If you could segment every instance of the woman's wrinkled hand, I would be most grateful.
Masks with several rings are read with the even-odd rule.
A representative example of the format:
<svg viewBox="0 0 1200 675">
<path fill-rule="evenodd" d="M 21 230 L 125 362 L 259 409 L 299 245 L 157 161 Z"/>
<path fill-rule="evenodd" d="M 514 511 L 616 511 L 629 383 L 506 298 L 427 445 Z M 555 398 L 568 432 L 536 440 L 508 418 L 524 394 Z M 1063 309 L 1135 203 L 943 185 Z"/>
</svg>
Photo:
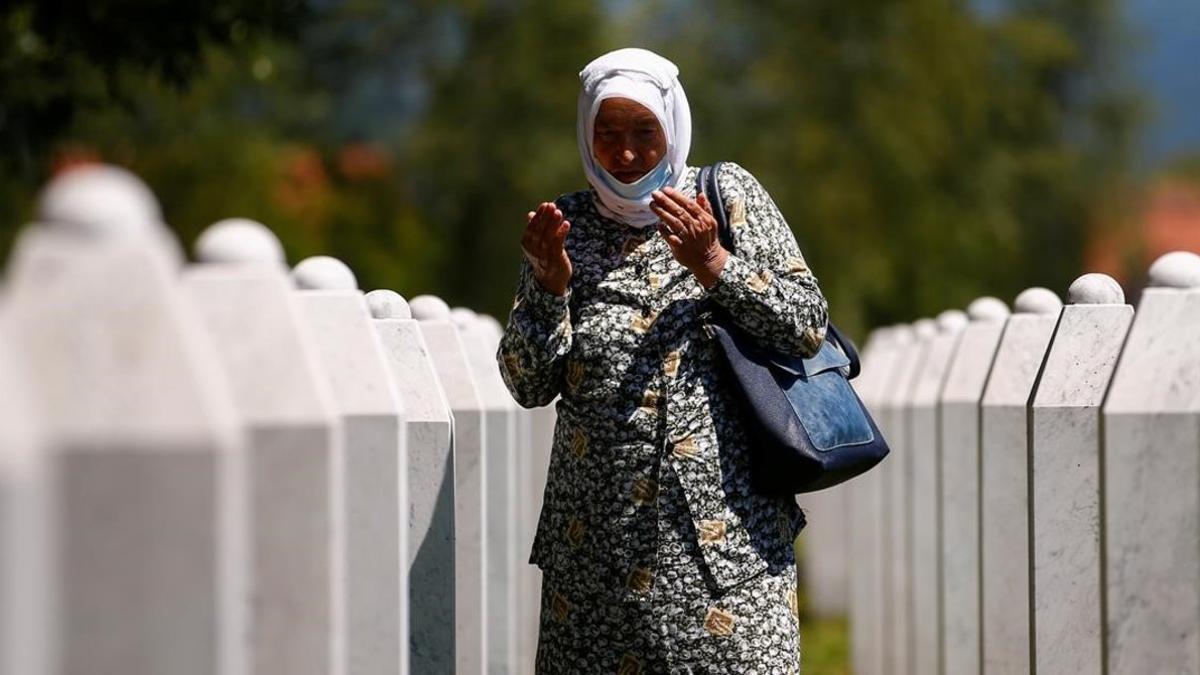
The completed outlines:
<svg viewBox="0 0 1200 675">
<path fill-rule="evenodd" d="M 706 290 L 716 282 L 724 266 L 729 252 L 720 244 L 718 224 L 706 195 L 700 194 L 695 201 L 672 187 L 652 192 L 651 210 L 660 218 L 659 231 L 668 243 L 675 259 L 694 274 Z"/>
<path fill-rule="evenodd" d="M 572 275 L 572 265 L 564 245 L 570 224 L 553 202 L 542 202 L 536 210 L 527 213 L 527 225 L 522 236 L 521 245 L 524 254 L 531 264 L 535 277 L 543 288 L 557 295 L 565 295 Z"/>
</svg>

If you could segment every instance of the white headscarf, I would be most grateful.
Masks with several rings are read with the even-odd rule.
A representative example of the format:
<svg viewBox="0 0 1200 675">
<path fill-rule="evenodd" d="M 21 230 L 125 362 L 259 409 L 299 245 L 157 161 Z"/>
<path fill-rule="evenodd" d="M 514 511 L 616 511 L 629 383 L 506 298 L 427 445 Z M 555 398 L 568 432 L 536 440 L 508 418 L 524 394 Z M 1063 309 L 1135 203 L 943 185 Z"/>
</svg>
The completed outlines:
<svg viewBox="0 0 1200 675">
<path fill-rule="evenodd" d="M 590 62 L 579 74 L 582 87 L 578 101 L 577 136 L 583 167 L 588 180 L 599 196 L 596 206 L 603 215 L 639 227 L 650 226 L 659 220 L 649 208 L 650 196 L 637 200 L 628 199 L 614 192 L 601 178 L 592 147 L 594 121 L 601 102 L 606 98 L 619 97 L 632 99 L 652 110 L 664 131 L 667 142 L 667 159 L 673 174 L 665 187 L 677 187 L 684 176 L 691 138 L 691 117 L 688 102 L 678 78 L 678 68 L 674 63 L 650 51 L 637 48 L 625 48 L 609 52 Z"/>
</svg>

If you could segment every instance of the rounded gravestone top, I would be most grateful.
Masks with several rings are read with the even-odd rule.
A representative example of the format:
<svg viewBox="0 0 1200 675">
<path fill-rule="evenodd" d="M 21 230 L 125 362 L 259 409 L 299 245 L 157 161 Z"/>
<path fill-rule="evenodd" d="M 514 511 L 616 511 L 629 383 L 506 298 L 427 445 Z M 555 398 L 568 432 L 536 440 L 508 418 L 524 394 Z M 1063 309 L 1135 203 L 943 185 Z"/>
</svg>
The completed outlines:
<svg viewBox="0 0 1200 675">
<path fill-rule="evenodd" d="M 955 309 L 950 309 L 942 312 L 937 315 L 936 320 L 938 327 L 941 332 L 953 333 L 959 331 L 966 326 L 969 320 L 965 312 Z"/>
<path fill-rule="evenodd" d="M 1052 291 L 1043 287 L 1031 287 L 1021 292 L 1014 301 L 1014 309 L 1016 313 L 1029 314 L 1056 314 L 1061 310 L 1062 304 L 1061 299 Z"/>
<path fill-rule="evenodd" d="M 412 298 L 409 302 L 413 318 L 422 321 L 440 321 L 451 320 L 451 310 L 445 301 L 435 295 L 425 294 Z"/>
<path fill-rule="evenodd" d="M 460 330 L 465 331 L 473 329 L 476 323 L 477 315 L 472 309 L 462 306 L 458 306 L 450 309 L 450 318 Z"/>
<path fill-rule="evenodd" d="M 364 296 L 373 319 L 412 319 L 412 313 L 408 303 L 402 296 L 394 291 L 386 289 L 377 289 L 368 293 Z"/>
<path fill-rule="evenodd" d="M 1068 290 L 1068 302 L 1075 305 L 1090 304 L 1124 304 L 1125 298 L 1122 288 L 1114 279 L 1107 275 L 1098 273 L 1089 273 L 1081 276 L 1072 283 Z"/>
<path fill-rule="evenodd" d="M 912 328 L 916 338 L 921 339 L 927 339 L 932 337 L 939 332 L 938 324 L 935 320 L 928 318 L 921 318 L 913 323 Z"/>
<path fill-rule="evenodd" d="M 971 321 L 1001 321 L 1007 318 L 1010 313 L 1008 308 L 1003 301 L 991 296 L 983 296 L 971 302 L 967 308 L 967 315 Z"/>
<path fill-rule="evenodd" d="M 206 228 L 194 243 L 194 251 L 197 259 L 203 263 L 238 264 L 268 264 L 282 267 L 286 265 L 286 257 L 282 246 L 277 236 L 266 226 L 256 221 L 242 218 L 232 218 L 219 221 Z"/>
<path fill-rule="evenodd" d="M 53 179 L 39 195 L 37 208 L 38 220 L 46 226 L 79 235 L 94 237 L 115 237 L 153 232 L 158 229 L 164 229 L 161 208 L 155 196 L 142 180 L 128 170 L 113 165 L 95 164 L 71 169 Z"/>
<path fill-rule="evenodd" d="M 903 324 L 899 324 L 888 329 L 887 341 L 892 344 L 903 345 L 910 344 L 916 340 L 917 336 L 912 326 Z"/>
<path fill-rule="evenodd" d="M 1161 256 L 1149 267 L 1149 285 L 1155 287 L 1189 289 L 1200 288 L 1200 255 L 1186 251 L 1172 251 Z"/>
<path fill-rule="evenodd" d="M 292 276 L 298 288 L 302 290 L 336 290 L 341 291 L 358 290 L 357 280 L 351 269 L 343 262 L 336 258 L 328 256 L 312 256 L 299 262 L 292 270 Z"/>
</svg>

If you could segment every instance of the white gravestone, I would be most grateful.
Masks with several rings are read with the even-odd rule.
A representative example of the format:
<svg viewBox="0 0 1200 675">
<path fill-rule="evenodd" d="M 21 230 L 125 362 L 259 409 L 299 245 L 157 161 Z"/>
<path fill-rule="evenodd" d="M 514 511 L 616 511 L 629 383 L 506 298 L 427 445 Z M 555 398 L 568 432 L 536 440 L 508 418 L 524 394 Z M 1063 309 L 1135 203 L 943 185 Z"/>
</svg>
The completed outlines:
<svg viewBox="0 0 1200 675">
<path fill-rule="evenodd" d="M 336 409 L 342 419 L 344 460 L 340 466 L 343 489 L 333 494 L 343 498 L 339 511 L 344 522 L 343 558 L 338 563 L 336 578 L 345 590 L 345 661 L 347 674 L 408 672 L 408 581 L 406 573 L 407 547 L 407 457 L 403 407 L 388 371 L 379 337 L 372 325 L 367 305 L 352 272 L 337 259 L 320 256 L 301 261 L 292 271 L 304 317 L 317 351 L 317 358 L 331 388 Z"/>
<path fill-rule="evenodd" d="M 517 524 L 515 542 L 515 552 L 518 575 L 517 602 L 520 627 L 518 641 L 524 672 L 533 668 L 539 630 L 541 586 L 541 570 L 529 561 L 537 521 L 540 510 L 545 478 L 538 480 L 539 471 L 544 475 L 545 467 L 538 464 L 548 461 L 550 437 L 534 437 L 533 424 L 536 416 L 543 413 L 538 409 L 531 410 L 520 407 L 505 386 L 504 393 L 512 401 L 516 415 L 516 447 L 515 458 L 516 468 Z M 479 314 L 488 347 L 487 351 L 492 364 L 498 364 L 498 354 L 503 328 L 496 318 L 485 314 Z M 547 406 L 550 416 L 550 428 L 553 428 L 553 406 Z"/>
<path fill-rule="evenodd" d="M 966 315 L 959 310 L 946 310 L 937 317 L 937 333 L 930 338 L 926 358 L 914 388 L 910 421 L 911 435 L 912 506 L 910 532 L 912 552 L 912 594 L 914 631 L 913 636 L 913 672 L 918 674 L 944 672 L 941 665 L 944 659 L 943 618 L 944 600 L 941 585 L 941 498 L 942 490 L 940 469 L 942 421 L 938 404 L 948 369 L 957 349 L 961 334 L 968 322 Z"/>
<path fill-rule="evenodd" d="M 1069 304 L 1063 308 L 1032 397 L 1029 421 L 1030 457 L 1030 515 L 1033 669 L 1043 673 L 1074 672 L 1101 672 L 1103 665 L 1101 550 L 1100 532 L 1101 498 L 1100 470 L 1101 406 L 1134 313 L 1118 284 L 1106 275 L 1090 274 L 1077 278 L 1068 291 Z"/>
<path fill-rule="evenodd" d="M 1109 673 L 1200 673 L 1200 479 L 1200 325 L 1200 255 L 1177 252 L 1162 256 L 1150 269 L 1150 287 L 1144 291 L 1104 407 L 1104 522 L 1108 668 Z"/>
<path fill-rule="evenodd" d="M 452 443 L 450 406 L 434 367 L 429 348 L 405 299 L 393 291 L 376 290 L 365 295 L 382 343 L 390 374 L 403 403 L 406 414 L 408 465 L 408 553 L 410 649 L 411 672 L 420 674 L 454 672 L 455 610 L 454 460 Z"/>
<path fill-rule="evenodd" d="M 924 368 L 934 331 L 932 322 L 922 322 L 919 331 L 914 330 L 914 340 L 908 347 L 901 366 L 897 370 L 882 409 L 883 432 L 888 439 L 891 451 L 888 459 L 892 464 L 886 478 L 886 500 L 880 518 L 884 525 L 885 541 L 884 561 L 888 584 L 885 599 L 885 637 L 888 647 L 886 654 L 890 673 L 904 675 L 912 671 L 914 632 L 911 579 L 912 573 L 911 517 L 913 496 L 912 487 L 913 451 L 911 425 L 916 383 Z"/>
<path fill-rule="evenodd" d="M 53 549 L 47 450 L 40 438 L 33 412 L 27 398 L 29 380 L 20 360 L 8 350 L 4 334 L 0 332 L 0 672 L 25 675 L 46 675 L 59 672 L 57 635 L 54 629 L 58 622 L 51 593 L 56 564 Z M 0 317 L 0 331 L 8 331 Z"/>
<path fill-rule="evenodd" d="M 884 647 L 885 633 L 883 593 L 885 589 L 884 536 L 885 482 L 882 464 L 848 482 L 847 487 L 850 500 L 851 548 L 850 624 L 853 668 L 857 672 L 872 675 L 882 672 L 884 665 Z M 890 384 L 912 341 L 911 328 L 895 327 L 887 330 L 864 356 L 863 372 L 852 384 L 875 420 L 880 418 L 882 403 L 887 397 Z"/>
<path fill-rule="evenodd" d="M 488 556 L 487 535 L 487 469 L 486 422 L 479 388 L 474 379 L 463 340 L 451 319 L 449 307 L 441 299 L 431 295 L 422 295 L 410 299 L 410 306 L 429 348 L 439 378 L 451 407 L 453 422 L 455 505 L 456 673 L 478 675 L 487 671 L 488 621 L 489 611 L 487 585 Z"/>
<path fill-rule="evenodd" d="M 518 629 L 517 569 L 525 561 L 518 561 L 517 536 L 517 482 L 516 445 L 517 406 L 500 374 L 494 351 L 483 324 L 474 311 L 464 307 L 451 309 L 451 317 L 460 333 L 484 411 L 487 455 L 487 500 L 489 622 L 488 633 L 488 672 L 493 675 L 515 674 L 523 670 L 517 651 Z"/>
<path fill-rule="evenodd" d="M 237 527 L 240 513 L 240 435 L 221 369 L 174 278 L 181 260 L 177 245 L 172 246 L 155 199 L 135 176 L 115 167 L 93 166 L 68 172 L 55 180 L 41 197 L 38 223 L 23 232 L 12 257 L 3 330 L 9 347 L 31 372 L 27 394 L 43 434 L 52 541 L 58 547 L 49 592 L 56 611 L 50 631 L 59 673 L 119 673 L 126 675 L 241 673 L 243 669 L 240 572 L 246 563 Z"/>
<path fill-rule="evenodd" d="M 1062 302 L 1051 290 L 1034 287 L 1023 292 L 1014 300 L 1014 314 L 1008 319 L 982 399 L 980 465 L 982 632 L 983 671 L 987 673 L 1030 673 L 1029 573 L 1028 519 L 1027 406 L 1040 367 L 1061 312 Z"/>
<path fill-rule="evenodd" d="M 186 269 L 181 285 L 209 335 L 227 378 L 247 440 L 244 477 L 249 561 L 245 596 L 250 672 L 259 674 L 288 673 L 317 675 L 334 671 L 333 644 L 344 638 L 341 626 L 335 626 L 333 561 L 335 516 L 332 492 L 343 488 L 334 482 L 334 463 L 343 461 L 340 422 L 291 286 L 282 249 L 277 238 L 262 223 L 233 218 L 213 224 L 201 234 L 194 248 L 200 264 Z"/>
<path fill-rule="evenodd" d="M 940 400 L 941 430 L 941 459 L 942 567 L 945 637 L 945 672 L 967 674 L 980 672 L 979 482 L 979 447 L 980 401 L 1009 312 L 1004 302 L 992 297 L 984 297 L 971 302 L 967 311 L 970 322 L 962 331 L 958 348 L 950 364 Z"/>
</svg>

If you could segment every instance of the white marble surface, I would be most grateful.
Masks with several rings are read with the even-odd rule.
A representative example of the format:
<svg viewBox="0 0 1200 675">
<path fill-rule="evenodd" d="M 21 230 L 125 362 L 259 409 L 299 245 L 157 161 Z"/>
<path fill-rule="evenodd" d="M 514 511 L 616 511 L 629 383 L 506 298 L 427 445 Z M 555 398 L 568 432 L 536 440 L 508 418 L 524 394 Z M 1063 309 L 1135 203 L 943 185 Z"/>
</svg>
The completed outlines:
<svg viewBox="0 0 1200 675">
<path fill-rule="evenodd" d="M 981 533 L 982 645 L 984 672 L 1017 675 L 1030 672 L 1029 572 L 1028 517 L 1027 407 L 1038 372 L 1058 320 L 1059 310 L 1049 314 L 1017 313 L 1010 318 L 1000 342 L 981 403 Z"/>
<path fill-rule="evenodd" d="M 64 672 L 107 672 L 127 674 L 242 672 L 244 654 L 240 653 L 239 572 L 245 563 L 234 516 L 241 491 L 235 480 L 240 441 L 233 409 L 213 353 L 175 283 L 177 252 L 167 248 L 163 230 L 106 236 L 105 223 L 76 220 L 70 228 L 28 230 L 10 261 L 5 326 L 7 342 L 33 374 L 27 395 L 44 422 L 50 507 L 55 510 L 53 540 L 63 546 L 53 587 L 61 611 L 56 655 Z M 87 215 L 44 209 L 66 218 Z"/>
<path fill-rule="evenodd" d="M 1110 673 L 1200 673 L 1200 480 L 1200 337 L 1200 289 L 1150 288 L 1144 292 L 1104 408 L 1105 539 L 1108 668 Z"/>
<path fill-rule="evenodd" d="M 303 315 L 317 350 L 317 357 L 331 389 L 344 432 L 344 466 L 334 466 L 344 486 L 342 503 L 334 507 L 344 521 L 343 561 L 335 560 L 336 577 L 345 591 L 345 672 L 402 672 L 409 639 L 401 607 L 407 606 L 407 524 L 401 514 L 407 511 L 407 459 L 403 405 L 388 373 L 380 340 L 372 324 L 362 293 L 356 290 L 298 290 Z"/>
<path fill-rule="evenodd" d="M 1031 476 L 1030 497 L 1033 647 L 1034 668 L 1039 672 L 1099 672 L 1102 667 L 1100 515 L 1100 407 L 1134 313 L 1130 306 L 1119 304 L 1077 304 L 1064 307 L 1032 397 L 1029 425 Z"/>
<path fill-rule="evenodd" d="M 247 537 L 251 562 L 243 601 L 248 612 L 250 673 L 329 673 L 332 666 L 335 632 L 344 628 L 334 625 L 333 552 L 335 533 L 333 465 L 342 460 L 341 425 L 333 407 L 332 394 L 315 358 L 315 352 L 283 266 L 206 263 L 187 269 L 180 283 L 213 344 L 226 377 L 246 435 Z M 239 251 L 211 233 L 205 241 L 225 259 L 236 260 Z"/>
<path fill-rule="evenodd" d="M 487 501 L 489 622 L 488 633 L 488 670 L 491 675 L 523 672 L 522 661 L 532 662 L 532 658 L 518 653 L 518 570 L 529 563 L 519 557 L 517 531 L 518 510 L 516 444 L 518 406 L 503 381 L 487 329 L 473 311 L 461 307 L 461 317 L 456 323 L 481 400 L 486 420 L 487 442 Z"/>
<path fill-rule="evenodd" d="M 938 404 L 947 372 L 958 346 L 964 321 L 946 320 L 944 328 L 931 338 L 926 359 L 915 384 L 911 414 L 912 482 L 911 543 L 913 554 L 912 583 L 914 622 L 913 673 L 938 673 L 943 658 L 941 576 L 940 533 L 940 430 Z"/>
<path fill-rule="evenodd" d="M 931 339 L 915 339 L 904 345 L 897 363 L 885 387 L 876 420 L 889 443 L 889 454 L 882 464 L 881 478 L 884 492 L 880 521 L 883 525 L 882 555 L 884 579 L 882 626 L 884 633 L 884 661 L 888 668 L 887 672 L 899 675 L 913 672 L 913 644 L 915 631 L 911 590 L 912 567 L 911 529 L 912 477 L 911 411 L 916 382 L 924 366 Z"/>
<path fill-rule="evenodd" d="M 941 433 L 941 557 L 945 637 L 945 672 L 967 675 L 980 672 L 979 477 L 979 406 L 999 341 L 1006 325 L 1007 308 L 996 298 L 985 298 L 973 302 L 969 311 L 973 319 L 962 331 L 958 348 L 949 365 L 940 401 Z"/>
<path fill-rule="evenodd" d="M 854 672 L 872 675 L 884 672 L 887 631 L 883 620 L 886 570 L 884 555 L 884 534 L 885 482 L 881 465 L 845 483 L 850 498 L 851 550 L 850 626 L 851 662 Z M 858 394 L 876 419 L 880 416 L 888 385 L 904 353 L 904 347 L 897 338 L 868 343 L 869 350 L 864 350 L 861 376 L 852 382 Z"/>
<path fill-rule="evenodd" d="M 366 296 L 374 318 L 373 324 L 381 341 L 388 370 L 406 412 L 408 468 L 408 555 L 406 563 L 409 576 L 409 653 L 411 673 L 441 673 L 453 671 L 455 655 L 454 567 L 455 563 L 454 505 L 455 501 L 450 406 L 434 367 L 431 353 L 416 320 L 412 319 L 407 303 L 401 296 L 389 291 L 373 291 Z"/>
<path fill-rule="evenodd" d="M 432 296 L 417 296 L 409 302 L 430 352 L 434 366 L 452 411 L 455 467 L 456 595 L 456 673 L 477 675 L 487 670 L 488 624 L 487 557 L 486 426 L 482 398 L 473 376 L 465 346 L 444 302 Z"/>
</svg>

